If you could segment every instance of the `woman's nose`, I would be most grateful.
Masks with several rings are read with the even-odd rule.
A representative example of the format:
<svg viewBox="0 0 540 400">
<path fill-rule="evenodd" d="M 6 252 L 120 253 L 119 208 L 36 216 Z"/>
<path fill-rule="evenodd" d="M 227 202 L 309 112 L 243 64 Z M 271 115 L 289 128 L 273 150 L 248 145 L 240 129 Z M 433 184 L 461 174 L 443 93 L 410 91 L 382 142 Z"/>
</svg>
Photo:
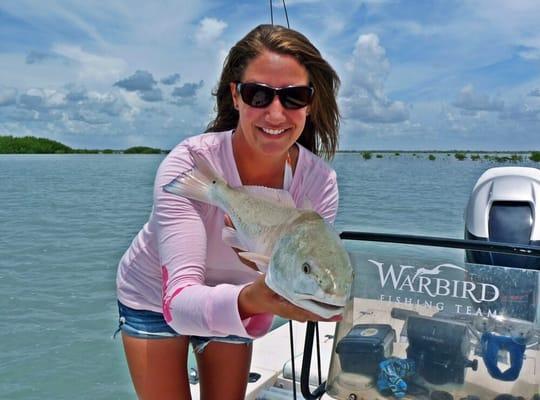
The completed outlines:
<svg viewBox="0 0 540 400">
<path fill-rule="evenodd" d="M 275 124 L 283 122 L 286 120 L 285 110 L 279 99 L 279 96 L 275 96 L 271 103 L 267 107 L 265 115 L 266 120 Z"/>
</svg>

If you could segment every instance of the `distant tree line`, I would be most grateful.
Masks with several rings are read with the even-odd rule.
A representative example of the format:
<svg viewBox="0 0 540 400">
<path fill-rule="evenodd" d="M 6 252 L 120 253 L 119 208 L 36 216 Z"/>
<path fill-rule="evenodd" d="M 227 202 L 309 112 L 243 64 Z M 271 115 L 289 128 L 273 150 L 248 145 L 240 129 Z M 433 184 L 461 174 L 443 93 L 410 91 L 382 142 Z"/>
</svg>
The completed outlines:
<svg viewBox="0 0 540 400">
<path fill-rule="evenodd" d="M 0 154 L 101 154 L 162 154 L 168 152 L 164 150 L 143 146 L 135 146 L 124 150 L 102 149 L 74 149 L 59 142 L 44 138 L 39 138 L 31 136 L 22 137 L 4 136 L 0 136 Z"/>
<path fill-rule="evenodd" d="M 29 136 L 24 137 L 0 136 L 0 154 L 165 154 L 169 151 L 143 146 L 135 146 L 124 150 L 102 149 L 75 149 L 54 140 Z M 499 163 L 510 162 L 516 163 L 521 162 L 526 158 L 535 162 L 540 162 L 540 151 L 533 151 L 529 153 L 527 158 L 527 152 L 517 152 L 522 154 L 502 155 L 509 152 L 496 151 L 494 152 L 478 151 L 470 155 L 470 159 L 474 161 L 481 160 L 480 153 L 483 153 L 483 159 L 487 161 L 494 161 Z M 395 151 L 383 151 L 375 152 L 369 151 L 343 150 L 342 153 L 360 153 L 365 160 L 369 160 L 375 155 L 376 158 L 383 158 L 382 153 L 389 155 L 400 156 L 402 153 Z M 461 151 L 445 151 L 429 150 L 422 153 L 445 153 L 449 157 L 453 152 L 455 158 L 461 161 L 467 159 L 467 152 Z M 434 161 L 436 158 L 433 154 L 429 154 L 428 159 Z M 419 157 L 416 152 L 412 152 L 413 157 Z M 403 153 L 411 153 L 410 151 L 403 151 Z"/>
<path fill-rule="evenodd" d="M 525 161 L 528 159 L 535 162 L 540 162 L 540 151 L 524 152 L 519 152 L 520 154 L 510 154 L 507 152 L 497 151 L 492 154 L 488 154 L 488 152 L 480 151 L 469 155 L 472 161 L 480 161 L 484 160 L 499 163 L 517 163 Z M 370 160 L 373 156 L 375 152 L 369 151 L 340 151 L 340 153 L 359 153 L 364 160 Z M 468 157 L 468 153 L 463 151 L 457 151 L 453 153 L 454 158 L 460 161 L 466 160 Z M 391 151 L 380 151 L 375 153 L 376 158 L 383 158 L 383 153 L 389 155 L 391 158 L 391 153 L 398 158 L 402 153 Z M 416 158 L 421 158 L 421 156 L 415 152 L 407 151 L 404 153 L 411 155 Z M 446 151 L 429 151 L 435 153 L 445 153 L 449 158 L 452 154 Z M 433 154 L 429 154 L 428 159 L 432 161 L 436 160 L 436 156 Z M 419 153 L 429 153 L 424 150 Z M 482 158 L 479 153 L 484 153 Z"/>
<path fill-rule="evenodd" d="M 122 152 L 125 154 L 160 154 L 162 151 L 159 149 L 142 146 L 136 146 L 127 149 Z"/>
<path fill-rule="evenodd" d="M 0 154 L 40 154 L 63 153 L 72 153 L 73 149 L 59 142 L 47 139 L 34 137 L 30 136 L 24 137 L 0 136 Z"/>
</svg>

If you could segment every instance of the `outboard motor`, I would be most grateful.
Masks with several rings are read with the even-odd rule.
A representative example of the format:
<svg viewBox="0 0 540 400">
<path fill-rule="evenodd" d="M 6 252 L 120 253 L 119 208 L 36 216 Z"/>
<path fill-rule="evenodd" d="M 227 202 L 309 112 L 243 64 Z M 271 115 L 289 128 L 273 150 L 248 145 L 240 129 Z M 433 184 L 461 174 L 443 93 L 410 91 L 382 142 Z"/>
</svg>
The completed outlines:
<svg viewBox="0 0 540 400">
<path fill-rule="evenodd" d="M 526 167 L 499 167 L 489 169 L 481 175 L 474 187 L 465 212 L 465 239 L 486 240 L 513 244 L 540 245 L 540 170 Z M 505 269 L 480 267 L 471 270 L 471 278 L 480 273 L 483 282 L 488 281 L 497 286 L 503 284 L 509 290 L 500 296 L 494 305 L 500 314 L 519 318 L 528 321 L 535 321 L 535 305 L 538 294 L 539 281 L 525 273 L 509 275 Z M 475 264 L 503 266 L 540 270 L 540 257 L 494 253 L 468 250 L 466 254 L 466 262 Z"/>
<path fill-rule="evenodd" d="M 482 265 L 471 266 L 469 273 L 470 279 L 492 284 L 497 287 L 504 287 L 497 299 L 488 306 L 481 303 L 480 308 L 484 311 L 495 312 L 500 318 L 496 323 L 488 321 L 481 334 L 482 357 L 487 370 L 494 379 L 512 382 L 518 378 L 523 364 L 524 354 L 530 335 L 519 327 L 537 325 L 540 321 L 540 315 L 537 311 L 538 305 L 540 283 L 536 272 L 490 267 L 493 266 L 523 268 L 531 270 L 540 270 L 540 257 L 494 253 L 468 250 L 466 254 L 466 262 Z M 472 240 L 486 240 L 511 244 L 530 245 L 540 245 L 540 170 L 534 168 L 518 167 L 500 167 L 487 170 L 480 177 L 474 187 L 465 212 L 465 238 Z M 501 354 L 509 354 L 509 367 L 503 372 L 499 367 Z"/>
<path fill-rule="evenodd" d="M 540 246 L 540 170 L 526 167 L 500 167 L 488 169 L 481 175 L 474 187 L 465 212 L 465 238 L 475 240 L 485 240 L 515 244 L 534 245 Z M 540 270 L 540 257 L 534 257 L 475 251 L 466 251 L 466 262 L 489 265 L 508 266 Z"/>
</svg>

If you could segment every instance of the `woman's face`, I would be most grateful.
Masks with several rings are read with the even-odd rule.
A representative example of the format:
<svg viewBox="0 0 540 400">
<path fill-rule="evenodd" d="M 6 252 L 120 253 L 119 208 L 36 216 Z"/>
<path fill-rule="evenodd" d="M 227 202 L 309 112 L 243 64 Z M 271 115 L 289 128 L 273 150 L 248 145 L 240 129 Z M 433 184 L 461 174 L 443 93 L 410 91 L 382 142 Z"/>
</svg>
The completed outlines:
<svg viewBox="0 0 540 400">
<path fill-rule="evenodd" d="M 242 140 L 252 151 L 268 156 L 283 156 L 301 135 L 306 121 L 306 117 L 309 112 L 309 106 L 298 109 L 285 109 L 276 95 L 271 104 L 263 108 L 255 108 L 243 102 L 235 84 L 231 82 L 231 87 L 234 103 L 239 112 L 239 120 L 235 135 L 242 135 Z M 242 83 L 262 83 L 275 88 L 281 88 L 289 86 L 304 86 L 309 84 L 308 71 L 293 56 L 274 53 L 266 50 L 250 62 L 244 72 Z"/>
</svg>

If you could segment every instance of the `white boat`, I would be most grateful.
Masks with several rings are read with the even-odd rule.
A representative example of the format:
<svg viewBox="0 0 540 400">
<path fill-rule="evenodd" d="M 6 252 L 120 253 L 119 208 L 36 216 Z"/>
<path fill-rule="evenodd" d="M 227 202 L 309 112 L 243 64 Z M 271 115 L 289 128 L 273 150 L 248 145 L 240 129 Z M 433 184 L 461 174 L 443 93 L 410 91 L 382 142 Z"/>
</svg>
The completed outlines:
<svg viewBox="0 0 540 400">
<path fill-rule="evenodd" d="M 314 390 L 324 388 L 320 399 L 359 400 L 404 397 L 408 398 L 505 399 L 540 399 L 540 200 L 540 171 L 535 168 L 492 168 L 482 175 L 473 189 L 465 215 L 465 240 L 401 235 L 358 233 L 351 235 L 342 234 L 342 238 L 390 242 L 389 249 L 401 244 L 417 245 L 420 255 L 415 264 L 406 252 L 393 264 L 380 253 L 370 258 L 367 252 L 352 255 L 356 273 L 353 296 L 340 323 L 319 323 L 320 375 L 318 369 L 317 352 L 312 348 L 309 378 L 303 375 L 304 386 L 309 381 L 309 398 L 313 399 Z M 254 342 L 251 369 L 252 382 L 248 384 L 245 400 L 282 400 L 303 399 L 300 385 L 305 340 L 308 324 L 292 322 L 292 335 L 289 324 L 283 320 L 274 330 Z M 456 259 L 431 264 L 422 246 L 446 247 L 460 249 Z M 198 384 L 191 384 L 193 400 L 199 399 Z M 396 374 L 385 382 L 387 372 Z M 294 345 L 294 355 L 291 354 L 291 341 Z M 394 360 L 396 365 L 385 369 Z"/>
</svg>

